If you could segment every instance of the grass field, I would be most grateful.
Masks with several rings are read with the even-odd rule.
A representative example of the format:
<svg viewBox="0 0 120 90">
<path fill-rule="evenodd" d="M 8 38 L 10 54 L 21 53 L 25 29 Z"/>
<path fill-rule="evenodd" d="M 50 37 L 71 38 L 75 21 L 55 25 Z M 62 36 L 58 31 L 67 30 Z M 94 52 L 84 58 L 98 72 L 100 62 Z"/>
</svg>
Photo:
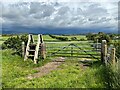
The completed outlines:
<svg viewBox="0 0 120 90">
<path fill-rule="evenodd" d="M 89 62 L 82 62 L 80 61 L 84 59 L 83 58 L 69 57 L 65 57 L 65 62 L 58 67 L 58 69 L 54 70 L 46 75 L 41 77 L 35 78 L 31 80 L 28 80 L 26 77 L 30 74 L 34 74 L 39 72 L 33 68 L 44 66 L 56 58 L 56 56 L 51 57 L 47 57 L 44 61 L 40 59 L 37 65 L 33 64 L 32 60 L 28 59 L 30 60 L 24 62 L 22 57 L 13 54 L 14 51 L 12 50 L 1 50 L 0 53 L 2 53 L 2 87 L 5 88 L 102 88 L 106 87 L 105 84 L 104 71 L 104 67 L 105 66 L 101 65 L 100 60 L 95 59 L 91 58 Z M 86 44 L 87 48 L 86 50 L 93 50 L 93 49 L 88 41 L 81 41 L 83 42 L 78 41 L 64 42 L 60 42 L 57 40 L 52 38 L 47 35 L 45 35 L 43 36 L 47 49 L 47 54 L 62 49 L 60 48 L 69 45 L 70 43 L 74 43 L 78 46 L 84 49 Z M 68 47 L 62 51 L 63 55 L 68 55 L 65 53 L 69 53 L 68 56 L 71 55 L 71 52 L 66 52 L 71 50 L 71 47 Z M 85 52 L 79 50 L 79 49 L 75 47 L 72 49 L 77 50 L 77 52 L 73 52 L 77 54 L 78 56 L 78 51 L 83 54 L 84 57 L 85 55 L 86 57 Z M 2 43 L 9 37 L 2 37 L 2 39 L 0 39 L 0 43 Z M 82 38 L 86 39 L 86 37 L 84 36 L 77 36 L 79 39 Z M 90 54 L 99 54 L 95 52 L 94 52 L 90 52 Z M 35 41 L 37 40 L 37 36 L 35 34 L 34 39 L 35 37 Z M 57 43 L 51 43 L 49 42 L 59 42 Z M 68 36 L 70 38 L 74 36 Z M 85 58 L 86 60 L 88 59 L 86 58 Z"/>
<path fill-rule="evenodd" d="M 77 88 L 100 88 L 105 87 L 103 83 L 103 78 L 100 73 L 102 71 L 103 67 L 103 66 L 100 65 L 99 62 L 95 63 L 93 62 L 89 64 L 92 66 L 81 67 L 81 64 L 83 64 L 78 61 L 81 59 L 70 58 L 66 58 L 66 59 L 65 63 L 60 66 L 58 70 L 53 71 L 47 75 L 40 78 L 38 78 L 31 80 L 27 80 L 25 77 L 29 74 L 37 73 L 37 71 L 32 68 L 43 66 L 41 65 L 43 65 L 48 62 L 50 62 L 51 59 L 43 61 L 44 62 L 39 62 L 39 64 L 38 65 L 34 65 L 30 60 L 25 62 L 22 60 L 24 59 L 19 56 L 15 55 L 12 55 L 13 50 L 3 50 L 2 53 L 3 53 L 2 60 L 3 60 L 2 63 L 2 84 L 4 88 L 8 87 L 15 88 L 68 88 L 72 87 Z"/>
</svg>

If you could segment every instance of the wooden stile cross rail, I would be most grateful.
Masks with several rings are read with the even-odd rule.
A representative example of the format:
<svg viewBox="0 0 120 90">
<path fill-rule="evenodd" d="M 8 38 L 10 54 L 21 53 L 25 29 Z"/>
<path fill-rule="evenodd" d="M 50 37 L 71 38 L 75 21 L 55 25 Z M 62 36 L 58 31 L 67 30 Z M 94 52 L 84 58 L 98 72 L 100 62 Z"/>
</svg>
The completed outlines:
<svg viewBox="0 0 120 90">
<path fill-rule="evenodd" d="M 32 34 L 29 34 L 28 36 L 28 40 L 26 48 L 25 55 L 24 55 L 23 42 L 22 45 L 22 49 L 23 53 L 22 54 L 24 57 L 24 61 L 25 61 L 30 57 L 32 57 L 35 65 L 36 63 L 37 65 L 38 59 L 39 56 L 44 59 L 46 58 L 46 54 L 45 56 L 46 52 L 45 45 L 43 41 L 43 38 L 41 34 L 38 34 L 38 39 L 36 44 L 35 44 Z"/>
</svg>

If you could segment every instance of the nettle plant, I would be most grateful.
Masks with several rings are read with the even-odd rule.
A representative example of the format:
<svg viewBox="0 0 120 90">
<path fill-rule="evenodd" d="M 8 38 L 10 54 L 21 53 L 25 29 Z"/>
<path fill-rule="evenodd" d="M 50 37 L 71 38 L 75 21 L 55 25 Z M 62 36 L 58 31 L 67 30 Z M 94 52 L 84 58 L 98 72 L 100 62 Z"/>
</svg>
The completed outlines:
<svg viewBox="0 0 120 90">
<path fill-rule="evenodd" d="M 27 44 L 28 36 L 26 35 L 22 35 L 20 36 L 12 36 L 10 37 L 3 43 L 1 48 L 4 49 L 11 49 L 15 50 L 15 53 L 14 54 L 22 55 L 22 42 L 25 42 L 25 46 Z"/>
</svg>

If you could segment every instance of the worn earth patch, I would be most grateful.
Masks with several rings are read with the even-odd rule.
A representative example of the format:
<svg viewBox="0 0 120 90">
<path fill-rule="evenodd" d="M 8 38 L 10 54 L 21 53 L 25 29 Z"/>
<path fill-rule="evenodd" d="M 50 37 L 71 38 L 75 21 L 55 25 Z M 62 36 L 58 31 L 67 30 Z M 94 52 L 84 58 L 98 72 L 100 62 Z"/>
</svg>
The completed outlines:
<svg viewBox="0 0 120 90">
<path fill-rule="evenodd" d="M 38 73 L 28 75 L 27 78 L 28 79 L 32 80 L 30 79 L 41 77 L 45 75 L 50 73 L 51 71 L 59 69 L 57 67 L 61 65 L 65 60 L 65 58 L 61 57 L 57 57 L 59 58 L 54 59 L 52 62 L 48 63 L 45 65 L 41 67 L 36 68 L 34 69 L 38 71 Z"/>
</svg>

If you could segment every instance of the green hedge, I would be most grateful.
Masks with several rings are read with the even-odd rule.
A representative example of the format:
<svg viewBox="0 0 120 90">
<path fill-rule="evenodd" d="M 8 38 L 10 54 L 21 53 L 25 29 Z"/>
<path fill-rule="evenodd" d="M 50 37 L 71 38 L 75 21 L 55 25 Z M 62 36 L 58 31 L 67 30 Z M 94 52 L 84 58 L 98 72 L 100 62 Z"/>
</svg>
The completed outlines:
<svg viewBox="0 0 120 90">
<path fill-rule="evenodd" d="M 11 49 L 15 50 L 15 54 L 21 55 L 22 53 L 22 46 L 21 48 L 22 44 L 23 40 L 24 41 L 26 46 L 28 38 L 27 35 L 22 35 L 20 36 L 12 36 L 10 37 L 3 43 L 1 48 L 4 49 Z"/>
<path fill-rule="evenodd" d="M 51 37 L 61 41 L 68 41 L 68 37 L 63 37 L 52 35 L 48 35 Z"/>
</svg>

